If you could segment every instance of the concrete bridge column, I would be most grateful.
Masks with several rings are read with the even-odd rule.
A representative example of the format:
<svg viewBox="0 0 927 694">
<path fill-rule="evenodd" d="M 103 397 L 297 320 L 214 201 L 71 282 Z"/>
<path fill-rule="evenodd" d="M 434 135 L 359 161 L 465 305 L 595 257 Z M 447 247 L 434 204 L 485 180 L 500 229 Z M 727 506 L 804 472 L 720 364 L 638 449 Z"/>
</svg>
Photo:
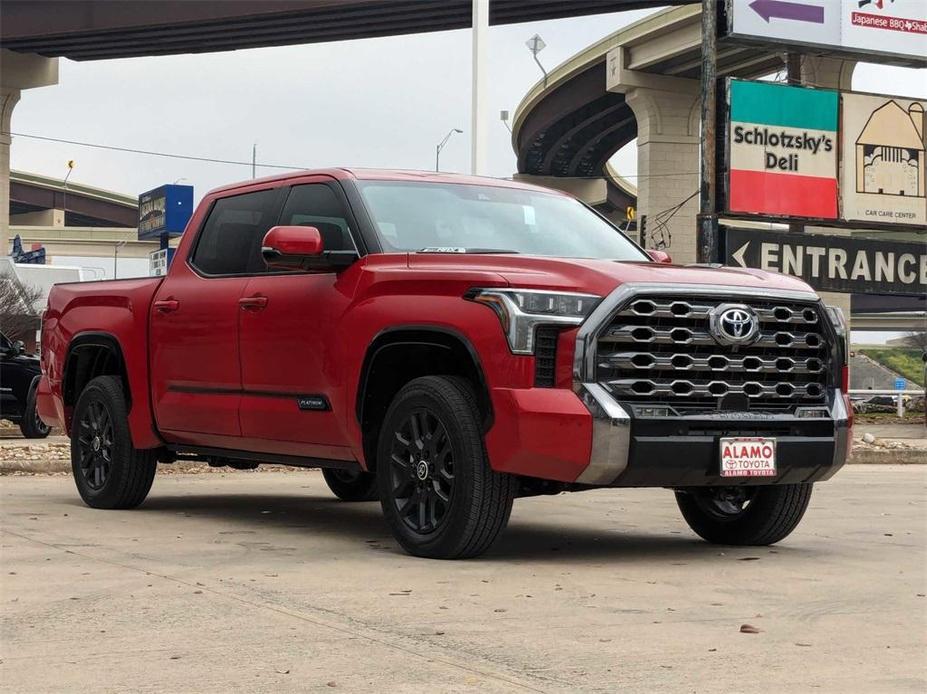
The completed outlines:
<svg viewBox="0 0 927 694">
<path fill-rule="evenodd" d="M 0 257 L 9 254 L 9 238 L 10 174 L 11 118 L 13 110 L 20 97 L 20 89 L 10 89 L 0 86 Z"/>
<path fill-rule="evenodd" d="M 638 217 L 642 243 L 647 248 L 663 249 L 670 253 L 676 263 L 696 262 L 696 244 L 694 219 L 698 209 L 699 168 L 698 97 L 687 91 L 673 92 L 645 87 L 636 87 L 626 91 L 626 100 L 636 116 L 638 125 Z"/>
<path fill-rule="evenodd" d="M 0 255 L 4 256 L 9 253 L 9 206 L 10 176 L 11 120 L 13 111 L 20 98 L 21 90 L 57 84 L 58 80 L 58 59 L 31 54 L 22 54 L 0 48 Z"/>
<path fill-rule="evenodd" d="M 637 214 L 642 244 L 647 248 L 663 249 L 670 253 L 675 262 L 691 263 L 696 261 L 696 226 L 694 220 L 698 210 L 699 168 L 699 81 L 660 75 L 626 68 L 624 64 L 628 56 L 620 45 L 607 55 L 606 86 L 609 91 L 623 93 L 637 120 L 638 167 L 637 171 L 638 205 Z"/>
</svg>

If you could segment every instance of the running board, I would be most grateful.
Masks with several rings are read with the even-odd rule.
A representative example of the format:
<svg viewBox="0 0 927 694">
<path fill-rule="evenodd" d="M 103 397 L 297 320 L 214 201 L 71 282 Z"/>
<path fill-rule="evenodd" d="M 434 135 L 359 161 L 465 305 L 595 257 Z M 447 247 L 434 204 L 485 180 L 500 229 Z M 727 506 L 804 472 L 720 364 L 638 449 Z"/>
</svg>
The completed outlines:
<svg viewBox="0 0 927 694">
<path fill-rule="evenodd" d="M 201 459 L 217 458 L 230 460 L 282 465 L 305 468 L 332 468 L 353 471 L 363 471 L 358 461 L 317 458 L 285 455 L 217 448 L 173 444 L 169 444 L 165 447 L 173 453 L 183 456 L 195 456 Z"/>
</svg>

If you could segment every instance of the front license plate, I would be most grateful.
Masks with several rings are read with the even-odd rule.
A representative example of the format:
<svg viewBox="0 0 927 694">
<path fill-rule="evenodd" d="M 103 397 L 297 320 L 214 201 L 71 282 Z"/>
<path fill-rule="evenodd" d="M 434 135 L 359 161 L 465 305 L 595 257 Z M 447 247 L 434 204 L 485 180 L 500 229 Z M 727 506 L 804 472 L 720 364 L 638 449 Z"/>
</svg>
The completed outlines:
<svg viewBox="0 0 927 694">
<path fill-rule="evenodd" d="M 772 438 L 749 437 L 720 438 L 720 473 L 722 477 L 776 477 L 776 440 Z"/>
</svg>

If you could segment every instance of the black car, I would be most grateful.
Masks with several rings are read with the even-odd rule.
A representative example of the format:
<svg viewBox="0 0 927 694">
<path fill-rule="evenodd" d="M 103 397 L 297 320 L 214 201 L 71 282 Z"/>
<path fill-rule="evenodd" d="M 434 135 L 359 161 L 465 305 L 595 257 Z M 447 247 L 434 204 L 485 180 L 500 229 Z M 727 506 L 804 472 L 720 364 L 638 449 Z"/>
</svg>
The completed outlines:
<svg viewBox="0 0 927 694">
<path fill-rule="evenodd" d="M 11 341 L 0 332 L 0 417 L 18 424 L 23 435 L 27 438 L 46 438 L 51 430 L 39 417 L 36 408 L 35 396 L 41 372 L 40 362 L 37 357 L 25 354 L 24 344 L 20 341 Z"/>
</svg>

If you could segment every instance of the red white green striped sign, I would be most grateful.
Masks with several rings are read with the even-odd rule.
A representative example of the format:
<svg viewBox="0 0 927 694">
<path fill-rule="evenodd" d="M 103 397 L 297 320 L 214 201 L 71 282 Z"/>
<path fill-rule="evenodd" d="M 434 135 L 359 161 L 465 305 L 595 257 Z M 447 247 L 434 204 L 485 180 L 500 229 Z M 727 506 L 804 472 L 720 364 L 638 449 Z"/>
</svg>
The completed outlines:
<svg viewBox="0 0 927 694">
<path fill-rule="evenodd" d="M 837 156 L 838 96 L 837 91 L 803 88 L 765 82 L 730 80 L 730 92 L 728 211 L 763 215 L 835 219 L 838 215 Z"/>
</svg>

